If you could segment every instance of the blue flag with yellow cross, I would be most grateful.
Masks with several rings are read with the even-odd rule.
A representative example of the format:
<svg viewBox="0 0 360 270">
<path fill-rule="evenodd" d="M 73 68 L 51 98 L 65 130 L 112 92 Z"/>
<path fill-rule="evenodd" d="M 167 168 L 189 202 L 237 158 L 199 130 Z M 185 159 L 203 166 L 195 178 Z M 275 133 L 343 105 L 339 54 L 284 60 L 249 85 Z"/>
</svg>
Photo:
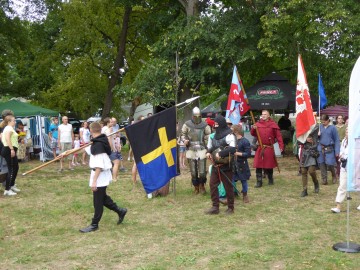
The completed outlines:
<svg viewBox="0 0 360 270">
<path fill-rule="evenodd" d="M 167 184 L 169 180 L 177 175 L 177 154 L 176 131 L 176 107 L 171 107 L 152 116 L 128 126 L 125 128 L 134 156 L 138 171 L 146 193 L 150 193 L 155 191 Z"/>
</svg>

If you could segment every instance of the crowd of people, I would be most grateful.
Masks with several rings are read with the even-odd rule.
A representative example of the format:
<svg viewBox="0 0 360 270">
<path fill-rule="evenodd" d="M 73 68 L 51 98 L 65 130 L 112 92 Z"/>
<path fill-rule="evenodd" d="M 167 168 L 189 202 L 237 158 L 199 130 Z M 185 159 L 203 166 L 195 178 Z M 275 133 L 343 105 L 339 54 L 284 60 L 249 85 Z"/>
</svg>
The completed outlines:
<svg viewBox="0 0 360 270">
<path fill-rule="evenodd" d="M 295 130 L 292 125 L 287 113 L 277 123 L 271 118 L 268 110 L 263 110 L 259 120 L 250 127 L 250 134 L 257 139 L 254 148 L 245 137 L 242 123 L 234 125 L 229 120 L 218 114 L 213 120 L 209 118 L 204 121 L 201 116 L 200 109 L 195 107 L 192 113 L 192 118 L 184 123 L 179 132 L 177 142 L 178 146 L 179 166 L 180 170 L 189 170 L 195 194 L 206 194 L 206 185 L 208 176 L 212 207 L 204 212 L 213 216 L 220 213 L 220 204 L 227 205 L 226 214 L 233 214 L 235 197 L 242 195 L 243 203 L 250 203 L 248 183 L 251 175 L 248 159 L 251 155 L 251 150 L 255 151 L 253 166 L 255 170 L 256 183 L 255 188 L 262 188 L 264 178 L 268 178 L 268 185 L 275 185 L 273 173 L 274 168 L 278 167 L 277 159 L 273 145 L 277 142 L 282 153 Z M 119 217 L 118 224 L 122 223 L 127 212 L 127 208 L 119 208 L 106 193 L 106 188 L 111 181 L 117 181 L 119 171 L 125 171 L 121 152 L 123 144 L 116 118 L 105 118 L 101 123 L 95 122 L 91 124 L 84 122 L 78 134 L 74 134 L 72 126 L 68 121 L 68 116 L 63 116 L 60 125 L 57 117 L 53 118 L 49 130 L 49 138 L 53 152 L 54 158 L 58 158 L 60 152 L 59 172 L 64 172 L 64 162 L 68 162 L 68 169 L 73 171 L 75 166 L 90 165 L 91 172 L 89 185 L 93 192 L 94 208 L 94 216 L 90 225 L 79 231 L 86 232 L 97 230 L 103 211 L 104 206 L 116 212 Z M 320 123 L 316 125 L 307 137 L 305 142 L 295 141 L 296 155 L 298 159 L 302 183 L 301 197 L 308 197 L 308 174 L 314 185 L 314 193 L 320 193 L 320 182 L 317 176 L 317 170 L 320 170 L 321 180 L 322 185 L 329 185 L 327 171 L 331 171 L 331 183 L 335 184 L 340 179 L 339 185 L 335 201 L 337 205 L 330 210 L 334 213 L 341 213 L 341 204 L 346 196 L 347 174 L 346 170 L 348 137 L 347 128 L 344 117 L 340 115 L 336 117 L 336 125 L 332 124 L 328 115 L 323 114 L 320 118 Z M 5 185 L 4 196 L 15 196 L 20 190 L 16 185 L 16 179 L 19 168 L 17 154 L 19 146 L 19 141 L 15 117 L 11 110 L 6 110 L 2 112 L 0 151 L 1 155 L 1 162 L 6 162 L 8 169 Z M 137 183 L 137 167 L 134 161 L 131 171 L 133 186 Z M 237 182 L 241 182 L 241 191 L 238 190 Z M 132 159 L 130 146 L 128 161 Z M 140 121 L 145 118 L 141 116 L 135 121 Z M 84 147 L 91 142 L 91 146 Z"/>
</svg>

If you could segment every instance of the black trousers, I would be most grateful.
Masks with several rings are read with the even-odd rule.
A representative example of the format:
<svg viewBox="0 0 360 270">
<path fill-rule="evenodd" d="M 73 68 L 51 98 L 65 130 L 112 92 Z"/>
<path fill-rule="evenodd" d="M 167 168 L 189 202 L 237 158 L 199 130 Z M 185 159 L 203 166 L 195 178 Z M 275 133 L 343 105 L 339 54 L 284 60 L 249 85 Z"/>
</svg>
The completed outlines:
<svg viewBox="0 0 360 270">
<path fill-rule="evenodd" d="M 96 189 L 98 190 L 93 192 L 93 205 L 95 210 L 93 219 L 92 220 L 92 224 L 96 224 L 97 225 L 100 221 L 103 214 L 103 210 L 104 206 L 111 210 L 116 211 L 118 208 L 116 204 L 111 198 L 111 197 L 106 194 L 106 188 L 108 187 L 104 186 L 106 187 L 99 187 Z"/>
<path fill-rule="evenodd" d="M 8 146 L 4 146 L 1 150 L 1 156 L 6 160 L 8 168 L 8 176 L 6 179 L 6 190 L 10 190 L 10 187 L 15 185 L 15 180 L 17 176 L 19 168 L 18 159 L 16 155 L 18 149 L 15 147 L 13 147 L 15 151 L 15 156 L 13 157 L 11 157 L 11 150 Z"/>
</svg>

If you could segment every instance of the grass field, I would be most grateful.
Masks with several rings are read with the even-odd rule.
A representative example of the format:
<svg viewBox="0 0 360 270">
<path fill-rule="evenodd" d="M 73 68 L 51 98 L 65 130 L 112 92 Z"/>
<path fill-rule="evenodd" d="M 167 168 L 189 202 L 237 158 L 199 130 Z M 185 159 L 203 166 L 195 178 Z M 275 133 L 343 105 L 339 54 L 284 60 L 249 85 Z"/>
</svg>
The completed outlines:
<svg viewBox="0 0 360 270">
<path fill-rule="evenodd" d="M 120 173 L 120 180 L 110 185 L 107 191 L 120 206 L 128 208 L 128 213 L 122 225 L 116 225 L 116 214 L 106 209 L 97 232 L 86 234 L 79 233 L 79 229 L 89 225 L 93 212 L 91 191 L 88 186 L 89 168 L 77 167 L 75 171 L 66 171 L 61 174 L 57 172 L 58 164 L 53 164 L 27 176 L 21 176 L 22 173 L 40 164 L 39 160 L 21 164 L 17 184 L 22 191 L 15 197 L 5 197 L 0 194 L 0 269 L 193 269 L 360 269 L 360 254 L 349 254 L 333 251 L 333 244 L 346 241 L 346 212 L 332 214 L 329 209 L 334 206 L 337 185 L 321 186 L 320 194 L 314 194 L 312 185 L 309 186 L 309 197 L 300 198 L 301 189 L 301 180 L 297 173 L 297 165 L 294 157 L 279 158 L 281 173 L 275 172 L 275 186 L 269 186 L 265 183 L 263 188 L 255 189 L 254 170 L 249 185 L 250 204 L 244 205 L 240 199 L 236 200 L 234 216 L 224 215 L 225 206 L 221 206 L 221 214 L 214 216 L 204 215 L 204 211 L 211 206 L 209 194 L 193 196 L 189 171 L 176 178 L 176 197 L 172 192 L 168 197 L 148 199 L 140 184 L 133 191 L 130 175 L 131 163 L 125 162 L 128 172 Z M 352 193 L 353 198 L 350 202 L 350 240 L 360 244 L 360 212 L 355 209 L 360 203 L 359 195 Z M 343 210 L 347 209 L 344 203 Z"/>
</svg>

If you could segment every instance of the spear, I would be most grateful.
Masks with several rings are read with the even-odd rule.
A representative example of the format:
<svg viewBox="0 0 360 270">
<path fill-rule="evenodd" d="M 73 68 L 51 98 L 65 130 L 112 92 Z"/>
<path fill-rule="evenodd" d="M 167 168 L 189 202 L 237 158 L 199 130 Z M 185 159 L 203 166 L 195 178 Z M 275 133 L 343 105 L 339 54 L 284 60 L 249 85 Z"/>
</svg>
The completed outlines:
<svg viewBox="0 0 360 270">
<path fill-rule="evenodd" d="M 93 143 L 91 142 L 88 143 L 84 145 L 79 148 L 74 149 L 66 151 L 58 156 L 52 160 L 45 163 L 35 168 L 23 173 L 22 176 L 25 176 L 36 171 L 49 165 L 67 156 L 78 152 L 90 145 Z M 122 131 L 126 128 L 122 128 L 106 136 L 108 137 L 113 135 Z"/>
</svg>

